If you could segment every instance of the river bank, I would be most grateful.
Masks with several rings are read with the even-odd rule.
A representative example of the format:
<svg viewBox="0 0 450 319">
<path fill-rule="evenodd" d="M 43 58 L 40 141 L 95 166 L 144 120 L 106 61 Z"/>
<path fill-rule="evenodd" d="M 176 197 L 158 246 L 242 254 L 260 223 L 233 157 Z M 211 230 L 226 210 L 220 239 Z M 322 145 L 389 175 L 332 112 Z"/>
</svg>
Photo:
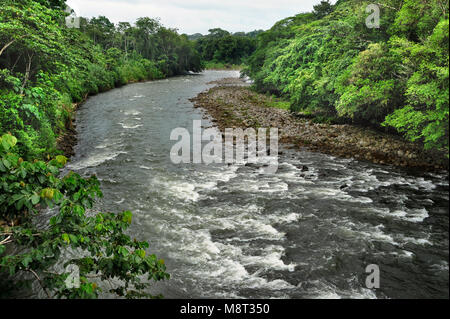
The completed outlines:
<svg viewBox="0 0 450 319">
<path fill-rule="evenodd" d="M 448 162 L 444 153 L 435 151 L 425 151 L 419 143 L 408 142 L 398 136 L 380 132 L 370 128 L 346 124 L 342 125 L 321 124 L 315 123 L 310 119 L 298 118 L 294 116 L 287 110 L 273 107 L 275 101 L 271 98 L 253 91 L 245 86 L 245 82 L 240 79 L 231 78 L 213 82 L 219 86 L 217 86 L 191 100 L 196 107 L 203 108 L 213 119 L 222 131 L 226 128 L 241 127 L 241 128 L 274 127 L 279 128 L 280 142 L 292 144 L 296 147 L 346 158 L 354 158 L 378 164 L 392 165 L 400 167 L 430 171 L 448 170 Z"/>
<path fill-rule="evenodd" d="M 132 80 L 125 84 L 117 86 L 108 90 L 91 95 L 85 94 L 83 98 L 80 102 L 73 103 L 70 116 L 70 120 L 66 121 L 65 126 L 65 131 L 57 138 L 56 143 L 57 149 L 63 153 L 63 155 L 70 159 L 72 157 L 76 154 L 74 149 L 78 141 L 77 136 L 78 134 L 76 128 L 76 114 L 79 109 L 88 99 L 90 97 L 116 89 L 124 86 L 138 83 L 142 83 L 154 80 L 148 78 L 143 80 L 137 81 Z"/>
<path fill-rule="evenodd" d="M 73 103 L 72 108 L 72 112 L 70 118 L 65 125 L 65 130 L 63 134 L 59 136 L 56 142 L 58 150 L 62 151 L 65 157 L 69 158 L 75 155 L 74 148 L 77 143 L 77 134 L 75 120 L 76 120 L 75 116 L 76 112 L 81 105 L 87 100 L 87 95 L 82 102 L 77 103 Z"/>
</svg>

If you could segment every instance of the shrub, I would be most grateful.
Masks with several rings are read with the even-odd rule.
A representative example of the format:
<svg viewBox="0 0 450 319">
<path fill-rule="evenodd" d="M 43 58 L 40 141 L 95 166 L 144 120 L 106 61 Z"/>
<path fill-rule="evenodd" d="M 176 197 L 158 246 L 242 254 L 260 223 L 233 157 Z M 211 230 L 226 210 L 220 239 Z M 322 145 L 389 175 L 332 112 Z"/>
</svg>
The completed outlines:
<svg viewBox="0 0 450 319">
<path fill-rule="evenodd" d="M 67 298 L 96 298 L 104 290 L 101 281 L 115 279 L 119 283 L 108 292 L 129 298 L 151 297 L 146 291 L 152 281 L 168 279 L 164 262 L 153 255 L 147 255 L 148 243 L 132 239 L 124 233 L 132 223 L 132 215 L 129 211 L 118 214 L 108 213 L 88 213 L 93 207 L 95 198 L 102 196 L 97 178 L 93 177 L 86 179 L 72 172 L 59 179 L 60 170 L 68 160 L 63 155 L 47 162 L 36 160 L 31 162 L 23 160 L 16 152 L 17 139 L 7 133 L 0 138 L 0 273 L 4 287 L 29 287 L 31 282 L 37 281 L 48 297 Z M 55 207 L 59 210 L 45 225 L 37 226 L 32 219 L 47 207 Z M 79 285 L 68 285 L 68 280 L 75 280 L 68 271 L 56 271 L 58 265 L 66 268 L 69 264 L 79 268 Z M 80 256 L 66 260 L 62 257 L 69 250 L 78 251 Z M 30 274 L 21 279 L 14 276 L 21 273 Z M 10 297 L 11 291 L 0 291 Z M 11 245 L 15 246 L 14 250 L 6 249 Z"/>
</svg>

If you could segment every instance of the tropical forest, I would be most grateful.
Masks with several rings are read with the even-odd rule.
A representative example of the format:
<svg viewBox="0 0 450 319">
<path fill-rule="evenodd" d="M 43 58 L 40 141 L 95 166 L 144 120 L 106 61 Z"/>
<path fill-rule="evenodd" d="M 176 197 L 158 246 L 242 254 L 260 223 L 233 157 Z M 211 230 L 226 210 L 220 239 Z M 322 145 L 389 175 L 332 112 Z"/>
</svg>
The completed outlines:
<svg viewBox="0 0 450 319">
<path fill-rule="evenodd" d="M 118 9 L 121 21 L 102 12 L 89 16 L 80 15 L 70 7 L 79 0 L 0 0 L 0 298 L 79 299 L 115 298 L 174 299 L 448 299 L 449 134 L 449 0 L 310 0 L 310 9 L 294 11 L 268 28 L 263 24 L 230 30 L 207 12 L 217 6 L 225 13 L 233 4 L 202 2 L 197 19 L 218 22 L 193 33 L 149 12 L 136 19 L 128 17 L 126 10 L 140 1 L 108 1 Z M 222 140 L 230 129 L 247 135 L 244 162 L 222 162 Z M 250 139 L 258 135 L 258 158 L 270 157 L 270 162 L 251 161 Z M 271 147 L 260 148 L 266 129 L 270 132 Z M 242 11 L 239 21 L 252 21 L 254 13 Z M 230 149 L 239 152 L 238 134 Z M 201 307 L 183 310 L 198 315 Z M 276 9 L 277 1 L 261 1 Z M 257 13 L 265 4 L 253 4 Z M 196 147 L 196 133 L 202 136 Z"/>
</svg>

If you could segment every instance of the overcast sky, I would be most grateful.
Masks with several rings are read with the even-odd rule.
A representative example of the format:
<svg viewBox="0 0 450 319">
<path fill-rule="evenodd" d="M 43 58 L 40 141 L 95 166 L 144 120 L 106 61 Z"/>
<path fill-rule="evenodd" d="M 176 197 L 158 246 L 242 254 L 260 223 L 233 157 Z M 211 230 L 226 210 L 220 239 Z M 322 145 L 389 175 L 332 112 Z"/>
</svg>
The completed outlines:
<svg viewBox="0 0 450 319">
<path fill-rule="evenodd" d="M 303 12 L 311 11 L 314 5 L 320 2 L 320 0 L 68 0 L 67 4 L 75 10 L 78 16 L 91 17 L 101 15 L 108 17 L 111 21 L 116 23 L 122 21 L 134 22 L 137 18 L 145 16 L 154 18 L 159 17 L 163 25 L 167 27 L 176 28 L 182 33 L 192 34 L 197 32 L 206 34 L 209 29 L 217 27 L 233 32 L 242 31 L 252 31 L 256 29 L 268 29 L 276 22 L 284 18 Z"/>
</svg>

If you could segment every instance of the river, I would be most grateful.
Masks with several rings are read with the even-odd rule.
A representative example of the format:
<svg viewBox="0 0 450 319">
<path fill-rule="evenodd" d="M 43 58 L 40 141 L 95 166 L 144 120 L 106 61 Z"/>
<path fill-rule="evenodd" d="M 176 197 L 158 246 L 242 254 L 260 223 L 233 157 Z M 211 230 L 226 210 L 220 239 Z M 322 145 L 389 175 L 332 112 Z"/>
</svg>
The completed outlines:
<svg viewBox="0 0 450 319">
<path fill-rule="evenodd" d="M 101 182 L 104 196 L 95 207 L 100 211 L 118 211 L 131 210 L 135 215 L 129 234 L 150 243 L 150 252 L 165 260 L 172 279 L 154 286 L 154 293 L 161 293 L 168 298 L 449 298 L 448 283 L 449 186 L 447 174 L 410 173 L 396 168 L 281 147 L 279 170 L 274 174 L 261 174 L 256 168 L 234 165 L 173 164 L 170 159 L 170 151 L 175 142 L 168 137 L 174 128 L 183 127 L 192 131 L 193 120 L 204 119 L 205 128 L 212 125 L 200 109 L 195 109 L 188 99 L 213 86 L 208 82 L 227 77 L 237 77 L 238 71 L 208 71 L 198 75 L 189 75 L 163 80 L 129 85 L 89 98 L 77 113 L 78 146 L 68 168 L 86 176 L 96 174 Z M 378 265 L 381 272 L 381 287 L 377 290 L 366 289 L 366 267 L 372 264 Z"/>
</svg>

